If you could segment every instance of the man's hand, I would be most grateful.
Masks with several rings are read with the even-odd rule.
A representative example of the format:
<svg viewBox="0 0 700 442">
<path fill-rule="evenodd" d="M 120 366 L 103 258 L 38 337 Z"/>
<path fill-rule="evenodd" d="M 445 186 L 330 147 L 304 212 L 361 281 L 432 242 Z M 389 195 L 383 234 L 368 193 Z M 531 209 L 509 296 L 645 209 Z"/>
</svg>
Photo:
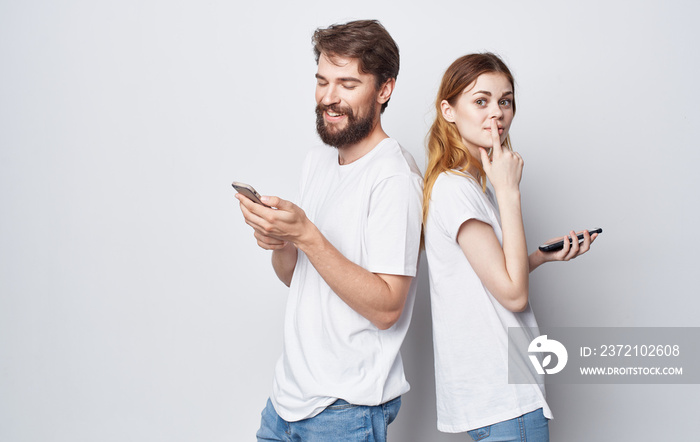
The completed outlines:
<svg viewBox="0 0 700 442">
<path fill-rule="evenodd" d="M 254 229 L 254 235 L 260 247 L 267 250 L 277 250 L 286 246 L 288 242 L 296 244 L 303 238 L 312 224 L 302 209 L 290 202 L 275 196 L 263 196 L 262 199 L 270 208 L 255 203 L 242 195 L 238 194 L 236 196 L 240 203 L 240 208 L 246 223 Z"/>
<path fill-rule="evenodd" d="M 273 251 L 271 259 L 274 270 L 280 280 L 289 287 L 291 283 L 297 259 L 297 249 L 294 243 L 289 240 L 294 235 L 290 235 L 288 227 L 309 224 L 304 212 L 293 204 L 275 197 L 263 197 L 263 203 L 275 208 L 269 208 L 253 202 L 241 194 L 236 194 L 242 213 L 247 224 L 253 227 L 255 237 L 259 246 L 264 249 Z M 287 211 L 279 208 L 286 207 Z M 298 229 L 293 231 L 298 233 Z"/>
</svg>

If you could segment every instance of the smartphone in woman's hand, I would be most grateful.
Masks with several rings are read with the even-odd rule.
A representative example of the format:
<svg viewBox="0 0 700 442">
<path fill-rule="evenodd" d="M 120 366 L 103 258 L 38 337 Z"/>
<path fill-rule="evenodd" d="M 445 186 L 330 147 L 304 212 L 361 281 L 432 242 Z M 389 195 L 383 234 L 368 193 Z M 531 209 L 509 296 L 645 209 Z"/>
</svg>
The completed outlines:
<svg viewBox="0 0 700 442">
<path fill-rule="evenodd" d="M 544 252 L 550 252 L 557 251 L 563 249 L 564 245 L 564 239 L 551 243 L 542 245 L 538 248 Z M 597 233 L 599 234 L 602 233 L 602 228 L 597 228 L 588 231 L 590 235 Z M 577 235 L 578 240 L 579 242 L 583 241 L 584 237 L 583 231 Z M 568 239 L 570 244 L 573 244 L 571 239 L 568 235 L 565 239 Z"/>
</svg>

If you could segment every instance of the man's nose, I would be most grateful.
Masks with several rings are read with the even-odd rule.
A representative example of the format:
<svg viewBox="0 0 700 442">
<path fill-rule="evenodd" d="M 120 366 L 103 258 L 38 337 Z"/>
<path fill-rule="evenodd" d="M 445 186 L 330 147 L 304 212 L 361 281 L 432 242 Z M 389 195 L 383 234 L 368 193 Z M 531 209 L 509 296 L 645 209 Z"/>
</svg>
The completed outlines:
<svg viewBox="0 0 700 442">
<path fill-rule="evenodd" d="M 321 103 L 325 105 L 331 105 L 335 104 L 339 102 L 337 91 L 337 87 L 332 85 L 328 85 L 323 92 L 322 98 L 321 99 Z"/>
</svg>

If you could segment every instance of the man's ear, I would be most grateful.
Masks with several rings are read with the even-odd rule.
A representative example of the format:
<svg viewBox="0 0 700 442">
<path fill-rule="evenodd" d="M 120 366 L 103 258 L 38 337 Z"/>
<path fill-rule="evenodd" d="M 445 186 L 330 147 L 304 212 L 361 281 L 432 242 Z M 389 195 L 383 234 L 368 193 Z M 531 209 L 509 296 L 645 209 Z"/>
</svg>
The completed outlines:
<svg viewBox="0 0 700 442">
<path fill-rule="evenodd" d="M 392 78 L 388 80 L 380 87 L 378 96 L 376 101 L 380 104 L 385 104 L 390 98 L 393 92 L 395 85 L 396 79 Z"/>
<path fill-rule="evenodd" d="M 446 101 L 448 100 L 442 100 L 441 104 L 441 110 L 443 118 L 447 121 L 450 122 L 454 123 L 455 121 L 453 109 L 451 105 Z"/>
</svg>

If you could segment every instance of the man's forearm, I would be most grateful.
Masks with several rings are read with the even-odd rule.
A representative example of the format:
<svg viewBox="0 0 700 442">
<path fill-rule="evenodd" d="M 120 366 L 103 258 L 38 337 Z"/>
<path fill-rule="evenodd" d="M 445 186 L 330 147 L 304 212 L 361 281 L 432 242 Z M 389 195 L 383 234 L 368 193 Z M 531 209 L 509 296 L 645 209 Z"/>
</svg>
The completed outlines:
<svg viewBox="0 0 700 442">
<path fill-rule="evenodd" d="M 352 262 L 342 255 L 314 226 L 313 230 L 310 235 L 297 245 L 307 256 L 310 262 L 331 288 L 345 303 L 380 329 L 386 329 L 390 327 L 397 321 L 401 314 L 412 278 L 408 276 L 390 275 L 377 275 Z"/>
</svg>

